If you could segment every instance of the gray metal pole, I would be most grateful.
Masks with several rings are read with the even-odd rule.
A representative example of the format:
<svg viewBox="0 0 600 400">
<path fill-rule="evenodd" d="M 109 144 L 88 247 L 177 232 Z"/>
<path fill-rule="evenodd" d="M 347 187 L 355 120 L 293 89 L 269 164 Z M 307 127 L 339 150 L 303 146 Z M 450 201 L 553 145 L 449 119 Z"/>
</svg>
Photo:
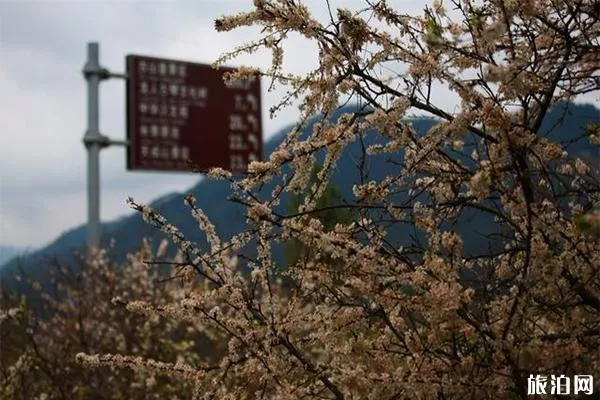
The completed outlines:
<svg viewBox="0 0 600 400">
<path fill-rule="evenodd" d="M 87 44 L 87 61 L 84 67 L 83 72 L 84 76 L 87 81 L 88 101 L 87 99 L 88 107 L 87 114 L 88 126 L 84 136 L 83 141 L 88 153 L 87 178 L 88 214 L 87 239 L 88 252 L 99 249 L 101 232 L 100 225 L 100 184 L 99 155 L 106 139 L 99 131 L 99 87 L 100 81 L 106 77 L 106 70 L 101 67 L 99 61 L 99 44 L 95 42 L 91 42 Z"/>
</svg>

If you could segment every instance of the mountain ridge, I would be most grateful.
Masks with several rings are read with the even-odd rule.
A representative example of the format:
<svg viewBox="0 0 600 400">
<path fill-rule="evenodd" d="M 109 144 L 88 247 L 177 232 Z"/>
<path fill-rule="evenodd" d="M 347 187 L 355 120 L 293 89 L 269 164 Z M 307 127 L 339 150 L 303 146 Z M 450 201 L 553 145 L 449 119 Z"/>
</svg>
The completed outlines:
<svg viewBox="0 0 600 400">
<path fill-rule="evenodd" d="M 6 245 L 0 245 L 0 266 L 6 262 L 24 253 L 33 251 L 31 248 L 27 247 L 14 246 Z"/>
<path fill-rule="evenodd" d="M 197 207 L 203 209 L 215 226 L 218 234 L 226 240 L 246 227 L 244 206 L 225 200 L 231 192 L 227 182 L 207 180 L 202 178 L 186 192 L 194 195 L 197 200 Z M 107 248 L 114 239 L 115 247 L 108 251 L 115 256 L 117 260 L 123 260 L 125 253 L 134 251 L 140 246 L 142 236 L 150 238 L 156 247 L 164 236 L 160 231 L 143 221 L 139 213 L 133 213 L 102 224 L 102 246 Z M 86 225 L 81 225 L 63 232 L 55 241 L 23 258 L 14 258 L 0 267 L 0 277 L 5 278 L 21 263 L 28 271 L 48 257 L 67 262 L 74 261 L 73 251 L 85 253 Z M 205 241 L 183 200 L 185 193 L 171 192 L 160 196 L 150 204 L 157 211 L 165 216 L 170 223 L 178 227 L 187 238 L 205 247 Z M 555 140 L 564 136 L 564 141 L 571 142 L 577 136 L 575 132 L 583 127 L 587 117 L 600 124 L 600 111 L 592 105 L 569 104 L 564 108 L 572 110 L 561 126 L 561 133 L 552 130 L 547 136 Z M 331 178 L 334 185 L 339 188 L 344 198 L 352 198 L 352 187 L 357 181 L 358 176 L 350 173 L 357 166 L 352 163 L 361 150 L 358 143 L 352 143 L 341 158 Z M 370 158 L 370 179 L 378 180 L 389 174 L 394 172 L 394 166 L 389 163 L 388 156 L 381 155 Z M 278 131 L 264 145 L 266 158 L 284 140 L 292 125 Z M 412 117 L 411 121 L 416 132 L 425 132 L 439 121 L 430 118 Z M 600 146 L 585 146 L 574 142 L 576 154 L 589 152 L 600 161 Z M 545 127 L 551 127 L 563 115 L 557 107 L 545 120 Z M 468 226 L 473 230 L 482 229 L 481 233 L 482 237 L 488 230 L 483 228 L 490 223 L 479 221 Z M 355 106 L 348 106 L 339 110 L 332 118 L 336 119 L 341 114 L 355 110 Z M 314 117 L 302 132 L 306 136 L 318 118 Z M 382 138 L 375 133 L 371 133 L 368 139 L 371 145 Z M 268 194 L 276 182 L 271 182 L 262 189 Z M 485 245 L 474 239 L 472 246 Z M 283 196 L 281 208 L 285 205 L 288 196 Z"/>
</svg>

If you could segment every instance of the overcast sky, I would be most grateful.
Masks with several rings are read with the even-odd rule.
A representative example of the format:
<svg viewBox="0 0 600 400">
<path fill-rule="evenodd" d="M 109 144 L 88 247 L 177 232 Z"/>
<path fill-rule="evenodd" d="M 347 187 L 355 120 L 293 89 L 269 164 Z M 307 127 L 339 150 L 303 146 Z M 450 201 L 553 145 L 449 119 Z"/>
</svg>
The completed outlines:
<svg viewBox="0 0 600 400">
<path fill-rule="evenodd" d="M 53 1 L 0 0 L 0 244 L 35 247 L 49 243 L 65 230 L 86 222 L 86 153 L 81 141 L 86 127 L 86 86 L 81 72 L 86 56 L 86 42 L 99 41 L 101 65 L 115 72 L 124 72 L 125 55 L 129 53 L 207 63 L 213 62 L 221 53 L 243 43 L 258 30 L 248 29 L 227 33 L 216 33 L 213 27 L 215 18 L 222 15 L 249 9 L 252 1 L 158 0 L 92 0 Z M 148 202 L 166 193 L 189 189 L 199 178 L 190 174 L 131 172 L 125 171 L 125 153 L 123 147 L 111 147 L 101 152 L 101 218 L 106 221 L 131 212 L 124 203 L 127 195 Z M 123 80 L 111 79 L 101 84 L 100 126 L 102 133 L 116 139 L 125 138 L 125 97 Z M 292 41 L 293 50 L 288 53 L 286 68 L 295 71 L 307 71 L 316 61 L 315 48 L 298 39 Z M 298 115 L 293 109 L 281 114 L 276 120 L 269 120 L 266 111 L 282 93 L 263 93 L 264 134 L 267 138 L 281 128 L 293 122 Z M 233 65 L 244 63 L 263 67 L 269 64 L 269 58 L 259 54 L 254 57 L 237 60 Z M 424 0 L 400 0 L 395 3 L 406 11 L 423 8 Z M 326 17 L 325 0 L 308 2 L 317 15 Z M 335 6 L 360 4 L 360 2 L 338 0 L 331 3 Z"/>
</svg>

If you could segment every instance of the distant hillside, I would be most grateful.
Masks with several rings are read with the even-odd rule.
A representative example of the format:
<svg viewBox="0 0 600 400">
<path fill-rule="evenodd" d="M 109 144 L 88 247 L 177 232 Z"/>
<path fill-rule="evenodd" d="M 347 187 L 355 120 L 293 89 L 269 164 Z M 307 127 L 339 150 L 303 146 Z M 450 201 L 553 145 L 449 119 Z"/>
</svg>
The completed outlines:
<svg viewBox="0 0 600 400">
<path fill-rule="evenodd" d="M 579 154 L 600 161 L 600 148 L 580 139 L 583 126 L 591 122 L 600 123 L 600 111 L 590 105 L 570 105 L 563 119 L 563 109 L 556 108 L 546 119 L 542 132 L 546 132 L 550 139 L 564 143 L 572 154 Z M 196 197 L 198 206 L 204 210 L 215 225 L 218 233 L 226 239 L 246 228 L 244 207 L 226 200 L 231 193 L 227 183 L 201 180 L 188 191 Z M 145 223 L 137 213 L 103 225 L 102 245 L 107 246 L 114 238 L 115 246 L 110 253 L 118 260 L 123 258 L 125 254 L 138 248 L 142 237 L 150 237 L 156 245 L 163 236 L 158 230 Z M 63 234 L 54 242 L 48 246 L 25 257 L 22 261 L 27 271 L 33 272 L 46 260 L 51 258 L 67 262 L 73 260 L 73 251 L 85 252 L 86 226 L 79 226 Z M 161 197 L 152 203 L 153 207 L 165 216 L 169 222 L 177 226 L 190 239 L 204 246 L 205 240 L 183 202 L 184 193 L 171 193 Z M 333 184 L 338 188 L 346 199 L 352 199 L 352 186 L 360 182 L 360 175 L 357 161 L 362 153 L 361 142 L 354 142 L 348 148 L 340 160 L 332 179 Z M 489 249 L 492 245 L 485 236 L 496 229 L 496 224 L 490 219 L 473 214 L 462 216 L 458 229 L 465 235 L 465 250 L 474 252 Z M 397 173 L 397 166 L 390 161 L 390 155 L 370 157 L 366 168 L 369 180 L 378 180 L 387 175 Z M 265 144 L 265 153 L 267 157 L 285 137 L 290 128 L 281 131 Z M 437 122 L 433 119 L 417 118 L 412 121 L 417 132 L 425 132 Z M 415 233 L 412 229 L 401 231 L 397 229 L 389 237 L 399 244 L 408 240 L 410 235 Z M 15 268 L 18 260 L 12 260 L 2 267 L 0 272 L 4 278 Z M 369 145 L 381 140 L 374 131 L 365 136 L 365 145 Z M 270 193 L 276 181 L 263 187 L 264 193 Z M 340 110 L 338 114 L 354 111 L 351 106 Z M 396 160 L 402 157 L 401 152 L 393 156 Z M 286 204 L 285 197 L 282 202 L 281 212 Z M 312 130 L 310 123 L 304 134 Z"/>
<path fill-rule="evenodd" d="M 0 245 L 0 265 L 1 265 L 14 258 L 25 253 L 26 252 L 31 250 L 22 247 L 8 246 L 4 245 Z"/>
</svg>

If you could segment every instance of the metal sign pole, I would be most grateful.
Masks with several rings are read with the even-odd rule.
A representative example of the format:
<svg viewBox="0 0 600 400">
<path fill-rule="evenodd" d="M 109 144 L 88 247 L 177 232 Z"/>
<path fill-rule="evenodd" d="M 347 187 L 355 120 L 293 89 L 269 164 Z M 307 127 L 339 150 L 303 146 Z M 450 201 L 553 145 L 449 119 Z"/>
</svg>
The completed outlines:
<svg viewBox="0 0 600 400">
<path fill-rule="evenodd" d="M 87 82 L 88 102 L 87 116 L 88 126 L 84 136 L 83 141 L 88 153 L 87 178 L 88 217 L 87 236 L 88 253 L 100 248 L 101 227 L 100 222 L 100 150 L 111 145 L 120 145 L 129 146 L 127 141 L 112 140 L 106 136 L 102 135 L 99 129 L 99 87 L 101 81 L 112 77 L 127 79 L 127 74 L 112 73 L 100 66 L 99 57 L 99 43 L 90 41 L 87 45 L 87 60 L 83 70 L 83 74 Z"/>
<path fill-rule="evenodd" d="M 87 243 L 90 253 L 94 250 L 98 250 L 100 243 L 100 221 L 99 217 L 100 213 L 100 183 L 99 156 L 102 145 L 102 136 L 99 130 L 99 85 L 102 78 L 105 78 L 106 72 L 99 64 L 99 47 L 98 43 L 92 42 L 87 44 L 87 61 L 84 67 L 83 72 L 84 76 L 87 81 L 88 103 L 87 118 L 88 122 L 88 126 L 84 136 L 83 141 L 88 153 L 87 178 L 88 220 Z"/>
</svg>

